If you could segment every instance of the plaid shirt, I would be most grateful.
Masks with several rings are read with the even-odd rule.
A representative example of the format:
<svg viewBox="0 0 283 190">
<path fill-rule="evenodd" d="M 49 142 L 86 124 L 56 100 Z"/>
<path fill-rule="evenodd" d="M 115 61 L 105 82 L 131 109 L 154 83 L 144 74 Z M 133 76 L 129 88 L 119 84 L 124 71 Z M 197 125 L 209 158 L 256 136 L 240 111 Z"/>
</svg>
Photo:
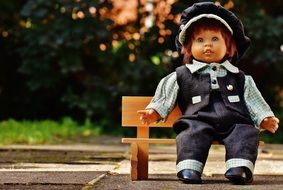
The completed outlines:
<svg viewBox="0 0 283 190">
<path fill-rule="evenodd" d="M 150 103 L 146 108 L 147 109 L 151 108 L 157 111 L 163 120 L 167 120 L 166 119 L 168 115 L 176 105 L 177 96 L 179 91 L 179 87 L 177 83 L 177 76 L 175 71 L 162 79 L 159 84 L 156 90 L 155 94 Z M 244 100 L 251 117 L 255 125 L 255 127 L 259 127 L 261 122 L 265 117 L 274 116 L 274 115 L 269 106 L 266 102 L 257 88 L 255 82 L 251 76 L 245 75 L 244 96 Z M 220 64 L 218 63 L 212 63 L 208 64 L 193 60 L 193 64 L 186 64 L 187 68 L 193 73 L 197 72 L 202 74 L 206 73 L 210 74 L 211 81 L 217 81 L 217 77 L 223 77 L 227 75 L 227 72 L 238 73 L 239 69 L 233 65 L 228 61 L 226 61 Z M 216 84 L 211 83 L 211 89 L 219 89 L 218 81 Z"/>
</svg>

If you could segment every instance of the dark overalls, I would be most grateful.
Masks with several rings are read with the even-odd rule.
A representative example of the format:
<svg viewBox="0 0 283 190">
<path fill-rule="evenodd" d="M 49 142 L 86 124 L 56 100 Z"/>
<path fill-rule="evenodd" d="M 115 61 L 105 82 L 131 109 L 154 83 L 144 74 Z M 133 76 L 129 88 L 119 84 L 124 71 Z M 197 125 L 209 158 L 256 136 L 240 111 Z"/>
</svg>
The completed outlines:
<svg viewBox="0 0 283 190">
<path fill-rule="evenodd" d="M 245 77 L 243 72 L 235 73 L 227 72 L 227 76 L 217 78 L 220 88 L 216 90 L 211 90 L 210 74 L 191 73 L 189 69 L 184 65 L 176 69 L 177 77 L 177 81 L 180 90 L 177 98 L 178 104 L 183 115 L 174 123 L 173 128 L 177 135 L 176 139 L 177 147 L 177 164 L 182 161 L 187 160 L 195 160 L 201 162 L 204 166 L 207 159 L 208 153 L 213 140 L 217 140 L 224 144 L 226 151 L 226 161 L 230 159 L 237 158 L 248 160 L 255 164 L 257 156 L 258 136 L 259 130 L 255 128 L 247 110 L 244 100 L 244 89 Z"/>
</svg>

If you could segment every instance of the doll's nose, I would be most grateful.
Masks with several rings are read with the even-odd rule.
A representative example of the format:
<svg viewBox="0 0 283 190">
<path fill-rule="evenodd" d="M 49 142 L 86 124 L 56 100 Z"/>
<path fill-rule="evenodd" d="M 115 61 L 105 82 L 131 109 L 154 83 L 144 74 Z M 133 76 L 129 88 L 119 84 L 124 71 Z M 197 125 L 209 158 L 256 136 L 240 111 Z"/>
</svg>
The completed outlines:
<svg viewBox="0 0 283 190">
<path fill-rule="evenodd" d="M 212 45 L 213 44 L 209 42 L 205 42 L 204 45 L 204 47 L 211 47 Z"/>
</svg>

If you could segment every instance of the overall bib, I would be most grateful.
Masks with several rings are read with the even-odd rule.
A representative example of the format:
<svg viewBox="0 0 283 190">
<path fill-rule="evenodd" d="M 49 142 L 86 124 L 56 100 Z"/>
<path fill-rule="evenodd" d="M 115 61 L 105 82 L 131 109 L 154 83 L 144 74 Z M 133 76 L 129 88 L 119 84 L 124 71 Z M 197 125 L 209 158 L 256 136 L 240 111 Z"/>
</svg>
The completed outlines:
<svg viewBox="0 0 283 190">
<path fill-rule="evenodd" d="M 179 166 L 179 170 L 186 169 L 191 169 L 196 170 L 202 173 L 212 141 L 217 140 L 225 146 L 226 152 L 225 161 L 236 159 L 240 159 L 247 160 L 255 164 L 257 153 L 259 130 L 255 128 L 247 110 L 244 100 L 244 89 L 245 77 L 242 72 L 236 73 L 227 72 L 226 76 L 217 78 L 220 88 L 216 90 L 211 90 L 211 83 L 209 74 L 191 73 L 187 66 L 182 66 L 176 69 L 177 77 L 177 82 L 180 88 L 177 101 L 183 115 L 174 123 L 173 128 L 177 135 L 176 139 L 177 153 L 177 166 Z"/>
</svg>

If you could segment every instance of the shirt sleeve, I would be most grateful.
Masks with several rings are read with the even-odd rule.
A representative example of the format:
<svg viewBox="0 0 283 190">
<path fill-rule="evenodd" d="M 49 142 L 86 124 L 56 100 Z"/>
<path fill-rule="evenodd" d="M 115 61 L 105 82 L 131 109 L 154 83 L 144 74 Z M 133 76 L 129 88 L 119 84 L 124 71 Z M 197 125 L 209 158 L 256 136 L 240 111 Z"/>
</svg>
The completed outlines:
<svg viewBox="0 0 283 190">
<path fill-rule="evenodd" d="M 263 119 L 267 117 L 274 116 L 274 114 L 271 109 L 262 96 L 255 83 L 252 77 L 247 75 L 246 77 L 245 75 L 245 81 L 244 94 L 245 102 L 251 117 L 255 124 L 258 129 Z"/>
<path fill-rule="evenodd" d="M 176 104 L 177 94 L 178 96 L 179 87 L 177 83 L 177 79 L 176 72 L 173 72 L 165 77 L 160 81 L 156 90 L 155 94 L 150 103 L 146 108 L 147 109 L 153 109 L 158 112 L 161 117 L 163 121 L 167 119 L 168 114 L 172 111 Z"/>
</svg>

